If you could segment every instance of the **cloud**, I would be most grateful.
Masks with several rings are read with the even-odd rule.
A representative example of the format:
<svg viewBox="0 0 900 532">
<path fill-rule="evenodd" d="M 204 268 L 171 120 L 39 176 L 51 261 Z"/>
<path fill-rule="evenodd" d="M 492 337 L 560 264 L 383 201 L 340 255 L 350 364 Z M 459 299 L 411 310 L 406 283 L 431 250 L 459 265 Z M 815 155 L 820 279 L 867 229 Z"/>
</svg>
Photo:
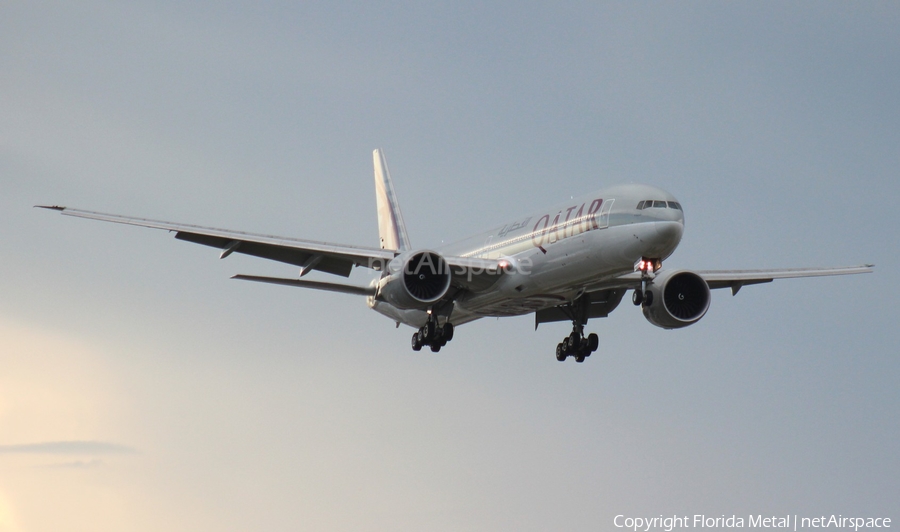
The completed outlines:
<svg viewBox="0 0 900 532">
<path fill-rule="evenodd" d="M 37 466 L 40 467 L 54 469 L 88 469 L 97 468 L 105 464 L 103 461 L 98 459 L 91 459 L 89 460 L 78 460 L 67 462 L 55 463 L 42 466 Z"/>
<path fill-rule="evenodd" d="M 134 448 L 109 442 L 72 440 L 74 441 L 62 441 L 7 445 L 0 445 L 0 454 L 89 454 L 93 455 L 102 454 L 132 454 L 137 452 Z"/>
</svg>

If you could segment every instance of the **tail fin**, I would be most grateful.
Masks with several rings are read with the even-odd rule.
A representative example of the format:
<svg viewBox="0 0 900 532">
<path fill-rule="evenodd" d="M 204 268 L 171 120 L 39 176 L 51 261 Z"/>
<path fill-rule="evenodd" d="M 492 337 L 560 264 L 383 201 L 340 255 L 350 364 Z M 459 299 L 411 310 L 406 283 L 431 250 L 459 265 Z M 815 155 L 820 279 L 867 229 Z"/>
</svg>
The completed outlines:
<svg viewBox="0 0 900 532">
<path fill-rule="evenodd" d="M 374 171 L 380 244 L 382 249 L 405 251 L 410 249 L 409 239 L 391 179 L 385 158 L 381 150 L 377 149 L 373 152 Z"/>
</svg>

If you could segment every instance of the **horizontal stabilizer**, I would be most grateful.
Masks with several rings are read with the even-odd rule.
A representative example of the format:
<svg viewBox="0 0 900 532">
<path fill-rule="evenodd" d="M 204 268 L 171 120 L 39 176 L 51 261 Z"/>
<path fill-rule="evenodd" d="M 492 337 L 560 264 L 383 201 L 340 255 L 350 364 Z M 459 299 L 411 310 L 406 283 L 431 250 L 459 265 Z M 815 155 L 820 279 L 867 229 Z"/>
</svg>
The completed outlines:
<svg viewBox="0 0 900 532">
<path fill-rule="evenodd" d="M 296 279 L 245 275 L 236 275 L 231 278 L 235 279 L 283 285 L 346 293 L 367 296 L 375 296 L 375 288 L 317 281 Z"/>
</svg>

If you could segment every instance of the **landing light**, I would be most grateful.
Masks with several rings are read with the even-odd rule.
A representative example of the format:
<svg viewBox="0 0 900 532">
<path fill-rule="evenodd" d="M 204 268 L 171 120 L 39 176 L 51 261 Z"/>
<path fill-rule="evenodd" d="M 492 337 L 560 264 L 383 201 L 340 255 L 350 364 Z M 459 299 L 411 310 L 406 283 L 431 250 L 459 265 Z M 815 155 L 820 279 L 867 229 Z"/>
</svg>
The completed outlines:
<svg viewBox="0 0 900 532">
<path fill-rule="evenodd" d="M 661 261 L 658 259 L 654 259 L 642 258 L 636 262 L 634 267 L 635 271 L 640 271 L 645 273 L 652 272 L 654 273 L 660 269 L 662 265 Z"/>
</svg>

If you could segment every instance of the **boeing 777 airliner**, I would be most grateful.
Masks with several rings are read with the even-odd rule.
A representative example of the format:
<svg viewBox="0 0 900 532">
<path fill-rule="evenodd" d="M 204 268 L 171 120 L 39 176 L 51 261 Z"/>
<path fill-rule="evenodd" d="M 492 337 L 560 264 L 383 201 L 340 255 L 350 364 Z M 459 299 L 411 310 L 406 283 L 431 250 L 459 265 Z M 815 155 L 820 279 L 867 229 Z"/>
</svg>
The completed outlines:
<svg viewBox="0 0 900 532">
<path fill-rule="evenodd" d="M 453 338 L 455 326 L 481 318 L 535 314 L 535 324 L 571 320 L 573 331 L 556 346 L 556 359 L 562 361 L 571 356 L 580 363 L 598 348 L 598 335 L 583 333 L 589 319 L 605 317 L 618 306 L 627 290 L 633 290 L 632 302 L 641 309 L 648 322 L 669 330 L 694 324 L 704 316 L 710 305 L 710 289 L 730 287 L 734 295 L 744 285 L 769 282 L 773 279 L 869 273 L 873 265 L 837 268 L 708 271 L 662 270 L 663 261 L 676 250 L 685 228 L 683 207 L 670 193 L 655 187 L 631 184 L 606 188 L 515 219 L 457 243 L 428 250 L 411 246 L 383 152 L 376 149 L 373 154 L 380 247 L 361 247 L 263 235 L 101 213 L 58 206 L 40 206 L 72 216 L 174 231 L 175 238 L 221 249 L 220 259 L 239 252 L 294 265 L 300 268 L 296 279 L 237 275 L 238 279 L 364 295 L 369 307 L 397 322 L 416 328 L 410 343 L 416 352 L 427 346 L 436 353 Z M 378 272 L 368 287 L 302 278 L 312 270 L 347 277 L 355 266 Z"/>
</svg>

